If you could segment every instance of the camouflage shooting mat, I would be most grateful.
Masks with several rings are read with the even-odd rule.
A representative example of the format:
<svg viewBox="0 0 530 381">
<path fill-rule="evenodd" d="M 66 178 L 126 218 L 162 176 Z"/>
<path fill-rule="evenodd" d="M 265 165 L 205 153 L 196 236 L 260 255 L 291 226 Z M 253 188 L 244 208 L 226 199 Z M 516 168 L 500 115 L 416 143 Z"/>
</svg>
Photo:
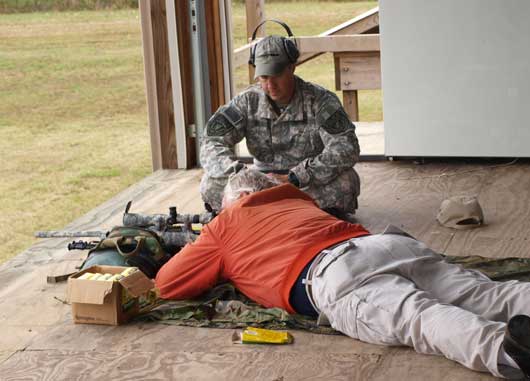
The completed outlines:
<svg viewBox="0 0 530 381">
<path fill-rule="evenodd" d="M 155 321 L 165 324 L 187 326 L 221 328 L 237 328 L 250 326 L 274 329 L 299 329 L 322 334 L 341 334 L 330 327 L 317 326 L 315 319 L 296 314 L 290 314 L 281 308 L 264 308 L 254 303 L 238 291 L 233 285 L 226 283 L 218 286 L 194 300 L 172 301 L 161 300 L 161 305 L 136 319 L 142 321 Z M 530 281 L 530 258 L 489 258 L 477 256 L 445 256 L 446 260 L 450 263 L 459 264 L 466 268 L 480 271 L 493 280 L 502 281 L 513 280 Z"/>
</svg>

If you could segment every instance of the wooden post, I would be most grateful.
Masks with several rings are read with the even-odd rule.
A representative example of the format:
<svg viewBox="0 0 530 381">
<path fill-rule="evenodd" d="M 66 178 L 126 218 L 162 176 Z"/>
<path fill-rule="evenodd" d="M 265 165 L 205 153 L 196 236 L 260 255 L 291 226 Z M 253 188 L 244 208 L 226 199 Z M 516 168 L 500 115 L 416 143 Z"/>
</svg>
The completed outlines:
<svg viewBox="0 0 530 381">
<path fill-rule="evenodd" d="M 184 115 L 186 126 L 190 126 L 195 123 L 194 106 L 194 96 L 192 78 L 193 78 L 192 69 L 191 44 L 191 37 L 189 13 L 189 6 L 188 1 L 182 1 L 178 0 L 175 5 L 175 15 L 177 22 L 177 27 L 178 45 L 181 74 Z M 187 128 L 186 147 L 187 145 L 187 166 L 190 168 L 197 166 L 195 137 L 191 136 Z"/>
<path fill-rule="evenodd" d="M 219 106 L 223 105 L 226 101 L 225 94 L 222 50 L 220 17 L 219 6 L 220 8 L 219 0 L 211 0 L 205 2 L 205 13 L 207 29 L 208 61 L 210 85 L 211 107 L 211 111 L 213 112 L 217 110 Z"/>
<path fill-rule="evenodd" d="M 180 57 L 178 50 L 178 38 L 176 17 L 175 4 L 174 0 L 165 0 L 167 23 L 168 43 L 172 85 L 173 107 L 174 113 L 175 137 L 177 162 L 177 168 L 189 168 L 187 161 L 187 148 L 186 144 L 187 138 L 187 125 L 185 117 L 183 98 L 183 92 Z"/>
<path fill-rule="evenodd" d="M 144 65 L 144 73 L 146 90 L 146 94 L 148 110 L 148 119 L 150 134 L 152 162 L 153 172 L 162 168 L 162 156 L 161 151 L 158 118 L 156 87 L 156 79 L 152 30 L 150 13 L 150 4 L 149 0 L 140 0 L 139 4 L 139 8 L 141 20 L 142 40 Z"/>
<path fill-rule="evenodd" d="M 246 16 L 247 38 L 248 42 L 252 37 L 252 35 L 255 29 L 259 24 L 265 20 L 265 0 L 245 0 L 246 10 Z M 254 73 L 255 69 L 252 65 L 248 65 L 249 69 L 249 83 L 251 84 L 255 82 L 254 77 Z M 265 36 L 265 24 L 256 32 L 256 38 Z"/>
<path fill-rule="evenodd" d="M 357 90 L 347 90 L 343 92 L 343 102 L 344 108 L 350 118 L 351 121 L 359 121 L 358 94 Z"/>
<path fill-rule="evenodd" d="M 380 51 L 365 51 L 351 52 L 338 52 L 334 53 L 335 72 L 335 80 L 336 90 L 343 90 L 343 103 L 346 111 L 352 121 L 359 121 L 358 100 L 358 90 L 363 89 L 381 89 Z"/>
<path fill-rule="evenodd" d="M 164 0 L 140 0 L 139 4 L 141 19 L 145 74 L 152 156 L 153 170 L 177 168 L 176 147 L 170 70 L 169 59 L 166 12 Z"/>
</svg>

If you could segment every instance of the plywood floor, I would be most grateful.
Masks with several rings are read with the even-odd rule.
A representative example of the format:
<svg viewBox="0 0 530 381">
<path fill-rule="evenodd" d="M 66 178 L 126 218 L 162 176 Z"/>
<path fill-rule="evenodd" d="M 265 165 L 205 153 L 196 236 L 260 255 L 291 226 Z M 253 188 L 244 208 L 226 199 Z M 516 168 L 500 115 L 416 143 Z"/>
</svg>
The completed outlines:
<svg viewBox="0 0 530 381">
<path fill-rule="evenodd" d="M 166 326 L 154 323 L 132 324 L 119 327 L 72 325 L 69 305 L 65 304 L 65 284 L 46 284 L 46 275 L 63 273 L 81 263 L 84 254 L 80 252 L 67 252 L 67 239 L 45 239 L 0 267 L 0 380 L 88 380 L 92 379 L 125 380 L 309 380 L 491 380 L 491 376 L 470 371 L 444 358 L 419 355 L 407 348 L 394 348 L 365 344 L 343 336 L 326 336 L 293 330 L 295 344 L 286 346 L 241 346 L 230 344 L 231 330 Z M 481 255 L 494 257 L 529 256 L 530 218 L 530 163 L 526 161 L 507 166 L 494 166 L 508 160 L 466 163 L 461 161 L 435 162 L 417 165 L 409 161 L 360 162 L 357 167 L 362 179 L 362 192 L 358 220 L 374 232 L 380 232 L 389 222 L 400 226 L 438 251 L 453 255 Z M 66 228 L 87 230 L 106 229 L 118 224 L 127 200 L 133 200 L 133 212 L 166 213 L 169 206 L 176 205 L 183 212 L 200 212 L 202 207 L 197 191 L 201 170 L 185 171 L 160 171 L 143 180 L 71 224 Z M 455 231 L 439 226 L 434 218 L 442 200 L 456 194 L 477 194 L 484 210 L 487 226 L 471 231 Z"/>
</svg>

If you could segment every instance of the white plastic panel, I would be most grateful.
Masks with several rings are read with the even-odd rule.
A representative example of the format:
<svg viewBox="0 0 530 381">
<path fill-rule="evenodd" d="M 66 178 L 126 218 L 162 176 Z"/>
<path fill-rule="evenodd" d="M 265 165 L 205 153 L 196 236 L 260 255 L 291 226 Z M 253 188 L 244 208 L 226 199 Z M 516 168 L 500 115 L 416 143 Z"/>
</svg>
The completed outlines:
<svg viewBox="0 0 530 381">
<path fill-rule="evenodd" d="M 530 157 L 530 0 L 380 0 L 380 19 L 383 97 L 384 103 L 385 155 L 393 156 Z"/>
</svg>

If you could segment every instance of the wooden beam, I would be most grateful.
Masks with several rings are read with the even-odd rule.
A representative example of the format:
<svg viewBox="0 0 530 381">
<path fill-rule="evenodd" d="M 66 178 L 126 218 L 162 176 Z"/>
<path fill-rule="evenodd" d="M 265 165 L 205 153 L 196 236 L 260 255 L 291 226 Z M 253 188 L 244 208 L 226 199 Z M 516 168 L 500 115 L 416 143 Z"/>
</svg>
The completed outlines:
<svg viewBox="0 0 530 381">
<path fill-rule="evenodd" d="M 299 37 L 296 38 L 299 49 L 301 53 L 312 53 L 335 52 L 357 52 L 380 51 L 379 34 L 359 34 L 357 35 L 323 36 Z"/>
<path fill-rule="evenodd" d="M 317 53 L 351 51 L 355 52 L 368 51 L 380 51 L 379 34 L 357 34 L 355 35 L 343 35 L 321 36 L 296 37 L 297 44 L 301 54 L 306 56 Z M 239 67 L 247 63 L 251 48 L 260 41 L 256 40 L 241 47 L 234 50 L 234 67 Z"/>
<path fill-rule="evenodd" d="M 248 64 L 248 62 L 250 54 L 250 49 L 259 41 L 258 39 L 234 50 L 233 55 L 233 62 L 234 68 L 237 68 L 245 64 Z"/>
<path fill-rule="evenodd" d="M 139 5 L 142 16 L 142 32 L 144 44 L 144 54 L 146 65 L 146 84 L 148 100 L 153 170 L 177 168 L 176 144 L 174 122 L 171 77 L 170 68 L 165 0 L 141 0 Z"/>
<path fill-rule="evenodd" d="M 347 21 L 324 32 L 318 35 L 321 36 L 335 35 L 356 34 L 360 34 L 365 33 L 379 26 L 379 7 L 375 7 L 370 10 Z"/>
<path fill-rule="evenodd" d="M 379 8 L 376 7 L 364 13 L 322 33 L 318 36 L 343 35 L 359 34 L 370 33 L 378 33 L 379 19 Z M 307 53 L 301 55 L 298 60 L 298 64 L 303 63 L 321 54 L 322 53 Z"/>
<path fill-rule="evenodd" d="M 317 37 L 352 35 L 365 34 L 379 27 L 379 21 L 378 6 L 346 22 L 328 30 L 318 35 Z M 247 63 L 250 53 L 250 48 L 257 42 L 254 41 L 234 50 L 233 55 L 234 69 Z M 309 51 L 301 52 L 301 56 L 298 60 L 298 64 L 300 64 L 328 51 L 329 50 L 323 50 L 319 52 Z M 301 38 L 297 37 L 297 43 Z"/>
</svg>

